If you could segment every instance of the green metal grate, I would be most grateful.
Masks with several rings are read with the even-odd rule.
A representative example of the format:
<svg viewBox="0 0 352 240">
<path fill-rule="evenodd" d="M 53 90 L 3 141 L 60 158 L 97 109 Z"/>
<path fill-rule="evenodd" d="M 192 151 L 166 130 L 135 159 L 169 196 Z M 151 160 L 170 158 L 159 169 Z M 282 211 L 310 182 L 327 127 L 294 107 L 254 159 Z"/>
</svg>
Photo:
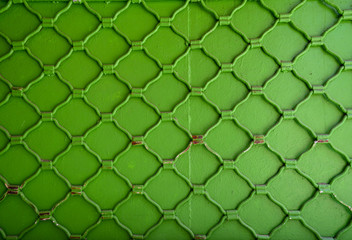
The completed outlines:
<svg viewBox="0 0 352 240">
<path fill-rule="evenodd" d="M 0 0 L 0 239 L 218 239 L 351 239 L 352 172 L 351 168 L 352 148 L 352 2 L 348 0 L 270 0 L 252 1 L 228 0 L 154 1 L 142 0 L 120 1 L 50 1 Z"/>
</svg>

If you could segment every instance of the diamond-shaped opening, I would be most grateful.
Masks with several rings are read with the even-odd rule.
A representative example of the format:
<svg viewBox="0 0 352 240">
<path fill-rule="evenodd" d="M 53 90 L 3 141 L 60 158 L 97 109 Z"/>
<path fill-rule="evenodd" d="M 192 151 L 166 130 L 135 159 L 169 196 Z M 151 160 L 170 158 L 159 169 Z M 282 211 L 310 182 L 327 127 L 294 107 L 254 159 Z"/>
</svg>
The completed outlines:
<svg viewBox="0 0 352 240">
<path fill-rule="evenodd" d="M 146 0 L 146 4 L 152 9 L 161 17 L 171 17 L 174 15 L 175 11 L 182 7 L 184 4 L 185 6 L 185 1 L 183 0 L 176 0 L 169 2 L 162 1 Z"/>
<path fill-rule="evenodd" d="M 105 75 L 107 76 L 102 76 L 99 80 L 89 87 L 89 89 L 86 95 L 88 100 L 98 108 L 102 112 L 113 112 L 114 109 L 126 99 L 130 92 L 127 86 L 116 78 L 116 76 L 112 75 Z"/>
<path fill-rule="evenodd" d="M 85 140 L 89 147 L 95 152 L 103 159 L 112 159 L 119 153 L 126 148 L 130 141 L 128 137 L 124 132 L 117 128 L 115 124 L 111 122 L 112 123 L 103 123 L 89 133 Z"/>
<path fill-rule="evenodd" d="M 176 67 L 176 71 L 182 78 L 188 82 L 194 87 L 201 87 L 205 86 L 208 81 L 215 77 L 219 69 L 219 68 L 215 61 L 204 53 L 203 50 L 195 49 L 197 50 L 192 50 L 179 61 Z"/>
<path fill-rule="evenodd" d="M 12 4 L 10 2 L 6 1 L 2 0 L 4 1 L 0 1 L 0 7 L 2 11 L 3 9 L 4 8 L 10 4 Z"/>
<path fill-rule="evenodd" d="M 307 80 L 314 85 L 322 85 L 330 78 L 337 73 L 340 66 L 338 59 L 331 55 L 321 47 L 311 47 L 304 55 L 300 56 L 295 64 L 295 68 L 300 76 Z"/>
<path fill-rule="evenodd" d="M 296 6 L 302 2 L 301 0 L 291 0 L 287 1 L 277 0 L 264 0 L 265 5 L 269 7 L 270 9 L 274 10 L 278 13 L 288 13 L 292 11 Z"/>
<path fill-rule="evenodd" d="M 283 120 L 281 123 L 271 130 L 266 139 L 269 145 L 279 152 L 284 158 L 289 159 L 296 159 L 303 153 L 309 149 L 312 145 L 314 141 L 313 134 L 305 128 L 299 124 L 296 120 Z"/>
<path fill-rule="evenodd" d="M 116 204 L 126 197 L 131 190 L 125 181 L 120 177 L 112 170 L 102 170 L 99 174 L 94 180 L 90 181 L 84 191 L 90 199 L 91 199 L 96 203 L 103 209 L 113 209 Z"/>
<path fill-rule="evenodd" d="M 231 73 L 222 73 L 213 81 L 206 87 L 205 92 L 206 97 L 216 105 L 222 110 L 231 110 L 248 95 L 248 90 L 244 84 L 240 81 Z"/>
<path fill-rule="evenodd" d="M 40 210 L 47 210 L 51 209 L 60 201 L 65 198 L 69 191 L 69 187 L 68 187 L 66 182 L 57 175 L 54 171 L 42 170 L 39 175 L 38 175 L 33 179 L 26 184 L 23 190 L 23 192 L 28 199 Z"/>
<path fill-rule="evenodd" d="M 145 46 L 150 53 L 163 64 L 172 64 L 184 53 L 187 48 L 187 44 L 185 40 L 174 32 L 170 27 L 164 28 L 166 27 L 161 27 L 150 37 L 148 39 Z"/>
<path fill-rule="evenodd" d="M 50 234 L 50 239 L 53 240 L 59 240 L 66 239 L 67 237 L 66 233 L 60 228 L 56 226 L 54 222 L 50 221 L 39 221 L 34 228 L 25 233 L 21 239 L 25 240 L 42 239 L 47 239 L 48 235 L 49 232 Z"/>
<path fill-rule="evenodd" d="M 189 228 L 190 228 L 193 233 L 198 234 L 207 234 L 211 228 L 218 224 L 222 216 L 222 214 L 218 207 L 211 202 L 203 195 L 194 195 L 182 204 L 177 207 L 176 212 L 179 219 Z"/>
<path fill-rule="evenodd" d="M 9 139 L 6 133 L 0 128 L 0 151 L 1 151 L 6 147 L 9 142 Z"/>
<path fill-rule="evenodd" d="M 68 3 L 66 2 L 31 2 L 33 1 L 25 3 L 31 8 L 31 9 L 39 13 L 42 17 L 49 18 L 54 18 L 57 14 L 60 11 L 68 5 Z"/>
<path fill-rule="evenodd" d="M 298 162 L 298 167 L 305 173 L 318 183 L 328 183 L 336 176 L 344 170 L 348 161 L 345 157 L 332 148 L 332 146 L 327 144 L 317 143 L 312 149 L 301 156 Z"/>
<path fill-rule="evenodd" d="M 282 166 L 281 158 L 273 152 L 265 145 L 253 145 L 250 149 L 240 156 L 236 162 L 236 166 L 238 167 L 239 171 L 249 178 L 253 184 L 264 184 L 272 177 L 277 174 L 279 170 Z"/>
<path fill-rule="evenodd" d="M 153 226 L 159 221 L 161 215 L 158 209 L 152 204 L 142 195 L 133 195 L 133 196 L 121 205 L 120 205 L 116 211 L 116 214 L 121 223 L 128 227 L 135 234 L 144 234 Z M 142 222 L 144 224 L 138 224 Z"/>
<path fill-rule="evenodd" d="M 9 53 L 11 49 L 11 45 L 0 35 L 0 57 L 2 57 L 8 53 Z"/>
<path fill-rule="evenodd" d="M 287 236 L 290 236 L 291 239 L 298 239 L 313 240 L 317 239 L 316 235 L 301 222 L 302 221 L 296 220 L 289 220 L 272 234 L 272 239 L 278 240 L 281 239 L 287 239 Z"/>
<path fill-rule="evenodd" d="M 11 56 L 0 62 L 0 74 L 6 79 L 11 82 L 11 84 L 17 87 L 24 87 L 34 80 L 39 77 L 42 72 L 42 69 L 38 62 L 33 58 L 25 51 L 16 51 L 11 54 Z"/>
<path fill-rule="evenodd" d="M 101 72 L 101 68 L 99 67 L 98 63 L 91 58 L 84 52 L 80 51 L 81 52 L 73 52 L 65 61 L 60 64 L 59 71 L 64 79 L 68 80 L 74 88 L 84 88 L 91 82 L 98 77 Z"/>
<path fill-rule="evenodd" d="M 95 110 L 88 105 L 81 99 L 71 99 L 71 101 L 59 108 L 55 115 L 56 118 L 62 126 L 66 129 L 73 135 L 82 135 L 90 128 L 97 123 L 98 119 L 99 119 L 97 114 Z"/>
<path fill-rule="evenodd" d="M 216 22 L 215 17 L 212 12 L 203 7 L 201 3 L 189 3 L 187 7 L 182 10 L 182 11 L 177 13 L 173 22 L 174 26 L 184 35 L 191 40 L 201 39 L 208 31 L 212 29 Z"/>
<path fill-rule="evenodd" d="M 71 46 L 66 39 L 59 35 L 55 30 L 47 28 L 43 28 L 40 32 L 35 35 L 29 40 L 27 44 L 32 54 L 39 58 L 44 64 L 56 65 L 56 64 L 61 58 L 69 53 Z"/>
<path fill-rule="evenodd" d="M 26 8 L 25 4 L 11 4 L 11 7 L 5 11 L 1 13 L 0 18 L 0 31 L 10 38 L 13 41 L 17 41 L 24 40 L 27 35 L 36 30 L 40 23 L 36 15 L 32 13 Z"/>
<path fill-rule="evenodd" d="M 276 27 L 265 36 L 263 42 L 265 48 L 272 54 L 280 59 L 280 60 L 289 61 L 293 60 L 295 56 L 296 56 L 306 48 L 307 42 L 302 33 L 299 32 L 295 29 L 288 23 L 279 23 Z M 280 42 L 280 44 L 276 43 Z"/>
<path fill-rule="evenodd" d="M 257 134 L 264 134 L 271 128 L 272 128 L 279 118 L 279 114 L 276 108 L 267 101 L 263 96 L 259 96 L 251 95 L 248 99 L 237 107 L 235 114 L 240 123 L 249 129 L 252 133 Z"/>
<path fill-rule="evenodd" d="M 339 233 L 339 239 L 344 240 L 349 240 L 351 238 L 352 234 L 352 228 L 348 228 L 346 229 L 345 229 Z"/>
<path fill-rule="evenodd" d="M 343 0 L 329 0 L 330 3 L 332 3 L 337 6 L 341 9 L 344 10 L 351 9 L 351 3 L 347 1 Z"/>
<path fill-rule="evenodd" d="M 173 159 L 181 152 L 186 149 L 190 141 L 190 138 L 185 131 L 181 130 L 174 122 L 162 122 L 148 134 L 146 141 L 148 145 L 151 149 L 157 153 L 164 159 Z"/>
<path fill-rule="evenodd" d="M 0 203 L 0 223 L 1 227 L 7 235 L 18 235 L 24 230 L 30 226 L 34 224 L 38 217 L 33 208 L 32 208 L 18 195 L 7 195 Z"/>
<path fill-rule="evenodd" d="M 204 1 L 206 5 L 206 6 L 213 10 L 214 11 L 219 15 L 222 16 L 227 15 L 231 15 L 231 14 L 233 11 L 234 10 L 242 4 L 243 0 L 236 0 L 226 1 L 210 0 L 206 0 Z"/>
<path fill-rule="evenodd" d="M 294 12 L 292 16 L 292 20 L 296 25 L 307 33 L 311 36 L 318 36 L 323 35 L 324 32 L 338 21 L 337 11 L 327 4 L 325 4 L 319 0 L 313 0 L 311 1 L 307 1 L 296 10 Z"/>
<path fill-rule="evenodd" d="M 255 1 L 248 1 L 244 6 L 234 13 L 232 20 L 232 22 L 237 29 L 243 33 L 249 38 L 255 38 L 259 37 L 268 29 L 274 24 L 275 20 L 271 12 L 262 6 L 259 2 Z"/>
<path fill-rule="evenodd" d="M 186 198 L 190 191 L 190 189 L 186 182 L 172 170 L 162 170 L 158 175 L 158 176 L 149 182 L 147 187 L 145 191 L 146 191 L 148 195 L 158 204 L 159 204 L 162 209 L 174 209 L 182 200 Z M 160 194 L 161 191 L 164 194 Z"/>
<path fill-rule="evenodd" d="M 276 62 L 272 58 L 265 54 L 261 48 L 255 48 L 249 50 L 245 55 L 241 56 L 235 64 L 234 69 L 240 78 L 245 80 L 251 85 L 257 86 L 261 86 L 277 72 L 278 66 Z"/>
<path fill-rule="evenodd" d="M 306 84 L 298 78 L 291 72 L 280 72 L 277 76 L 266 85 L 265 90 L 266 95 L 273 101 L 280 106 L 281 109 L 294 109 L 294 107 L 309 95 L 309 90 Z"/>
<path fill-rule="evenodd" d="M 74 185 L 82 185 L 88 178 L 92 177 L 96 173 L 100 166 L 100 164 L 96 156 L 89 152 L 82 146 L 72 146 L 69 150 L 59 157 L 55 164 L 58 171 L 66 178 L 67 178 L 70 183 Z"/>
<path fill-rule="evenodd" d="M 240 217 L 243 221 L 254 229 L 257 234 L 268 234 L 276 227 L 281 223 L 286 216 L 280 207 L 277 205 L 265 195 L 254 195 L 250 200 L 240 207 L 239 212 Z M 252 214 L 255 212 L 257 214 Z"/>
<path fill-rule="evenodd" d="M 352 48 L 349 43 L 351 41 L 349 41 L 352 37 L 352 23 L 348 21 L 342 21 L 337 27 L 327 34 L 326 39 L 325 37 L 325 42 L 327 45 L 327 47 L 335 53 L 336 53 L 342 58 L 347 60 L 352 58 Z"/>
<path fill-rule="evenodd" d="M 84 233 L 87 229 L 98 221 L 100 215 L 95 207 L 81 196 L 79 195 L 72 195 L 56 208 L 54 214 L 53 214 L 58 223 L 62 225 L 69 230 L 70 234 L 77 234 L 79 235 Z"/>
<path fill-rule="evenodd" d="M 56 26 L 65 34 L 69 36 L 73 41 L 77 41 L 85 39 L 87 36 L 96 30 L 100 23 L 97 18 L 92 12 L 88 11 L 84 5 L 78 5 L 72 4 L 69 9 L 60 16 L 56 22 Z"/>
<path fill-rule="evenodd" d="M 21 135 L 28 129 L 32 126 L 39 120 L 39 116 L 33 107 L 26 102 L 23 98 L 11 97 L 5 104 L 0 107 L 0 124 L 4 127 L 13 135 Z"/>
<path fill-rule="evenodd" d="M 335 100 L 336 100 L 340 103 L 346 108 L 352 108 L 352 95 L 350 94 L 352 91 L 352 81 L 349 80 L 352 78 L 352 72 L 350 71 L 344 71 L 339 74 L 335 79 L 328 84 L 326 90 L 327 94 Z"/>
<path fill-rule="evenodd" d="M 232 209 L 236 209 L 241 202 L 248 198 L 252 190 L 246 181 L 241 178 L 235 171 L 231 170 L 222 170 L 216 177 L 211 179 L 211 180 L 207 186 L 207 191 L 211 197 L 213 199 L 221 205 L 224 209 L 228 210 Z"/>
<path fill-rule="evenodd" d="M 219 115 L 214 107 L 207 102 L 201 97 L 191 96 L 188 100 L 178 107 L 176 111 L 175 116 L 178 120 L 180 124 L 191 132 L 192 134 L 197 135 L 206 133 L 213 125 L 215 125 L 219 118 Z"/>
<path fill-rule="evenodd" d="M 231 120 L 222 120 L 221 123 L 210 131 L 206 138 L 206 142 L 209 146 L 212 149 L 220 155 L 224 159 L 234 159 L 238 154 L 247 149 L 250 144 L 251 140 L 250 136 L 233 121 Z"/>
<path fill-rule="evenodd" d="M 333 131 L 331 136 L 330 139 L 334 146 L 337 148 L 341 150 L 351 158 L 352 158 L 352 149 L 349 141 L 346 141 L 346 139 L 351 139 L 352 135 L 352 122 L 351 120 L 347 120 L 335 130 Z"/>
<path fill-rule="evenodd" d="M 182 227 L 180 225 L 176 220 L 171 220 L 173 221 L 164 221 L 156 228 L 149 233 L 147 239 L 164 239 L 166 235 L 171 237 L 170 233 L 172 233 L 172 239 L 176 239 L 189 240 L 193 239 L 189 232 L 187 231 Z"/>
<path fill-rule="evenodd" d="M 154 60 L 147 56 L 144 51 L 132 51 L 129 55 L 120 62 L 119 63 L 116 69 L 118 73 L 122 78 L 127 80 L 133 87 L 141 88 L 145 86 L 149 81 L 157 77 L 160 71 L 160 69 Z"/>
<path fill-rule="evenodd" d="M 12 146 L 0 156 L 0 174 L 9 182 L 7 183 L 21 185 L 22 183 L 36 172 L 39 166 L 38 160 L 36 156 L 26 150 L 24 146 L 19 145 Z"/>
<path fill-rule="evenodd" d="M 32 85 L 26 94 L 30 101 L 34 103 L 40 110 L 46 112 L 50 112 L 54 110 L 56 106 L 65 101 L 71 92 L 68 86 L 61 81 L 56 75 L 52 76 L 45 76 L 39 81 Z"/>
<path fill-rule="evenodd" d="M 49 160 L 53 160 L 56 156 L 66 148 L 71 141 L 65 132 L 56 126 L 54 122 L 42 122 L 39 127 L 36 128 L 32 131 L 29 134 L 26 138 L 26 142 L 31 149 L 38 154 L 43 159 Z"/>
<path fill-rule="evenodd" d="M 96 12 L 102 17 L 109 18 L 113 18 L 119 11 L 125 7 L 128 3 L 126 2 L 112 1 L 114 2 L 87 2 L 87 3 L 89 6 L 91 8 Z"/>
<path fill-rule="evenodd" d="M 99 1 L 92 2 L 90 1 L 86 3 L 89 5 L 90 9 L 91 8 L 97 12 L 101 17 L 109 18 L 111 17 L 112 18 L 122 9 L 126 6 L 127 2 L 111 1 L 113 2 L 97 2 Z"/>
<path fill-rule="evenodd" d="M 188 91 L 187 86 L 182 82 L 178 80 L 175 76 L 170 74 L 166 74 L 161 76 L 158 80 L 149 85 L 144 95 L 147 99 L 149 101 L 155 105 L 160 111 L 171 112 L 177 104 L 179 104 L 182 100 L 186 98 Z"/>
<path fill-rule="evenodd" d="M 305 205 L 302 210 L 302 215 L 306 222 L 316 230 L 321 236 L 325 236 L 332 237 L 349 223 L 351 218 L 348 208 L 339 203 L 328 194 L 320 194 L 319 196 Z"/>
<path fill-rule="evenodd" d="M 89 51 L 100 60 L 104 63 L 109 63 L 111 64 L 116 62 L 118 58 L 127 53 L 129 49 L 129 46 L 123 37 L 120 36 L 117 32 L 112 29 L 106 29 L 102 28 L 104 29 L 100 29 L 98 33 L 94 34 L 92 38 L 90 38 L 86 46 Z"/>
<path fill-rule="evenodd" d="M 349 187 L 351 182 L 352 182 L 352 169 L 350 168 L 346 173 L 336 179 L 332 184 L 332 188 L 335 193 L 336 193 L 337 197 L 343 201 L 345 203 L 351 206 L 352 204 L 352 191 L 349 191 Z"/>
<path fill-rule="evenodd" d="M 268 189 L 275 199 L 284 205 L 287 209 L 292 210 L 296 210 L 300 209 L 305 202 L 312 197 L 316 190 L 308 180 L 294 170 L 290 169 L 286 169 L 276 177 L 270 183 Z"/>
<path fill-rule="evenodd" d="M 159 117 L 154 109 L 147 104 L 143 99 L 139 98 L 130 98 L 127 103 L 122 106 L 116 113 L 114 116 L 122 127 L 126 129 L 130 133 L 135 136 L 140 136 L 145 134 L 152 126 L 156 124 L 159 119 Z"/>
<path fill-rule="evenodd" d="M 131 146 L 129 150 L 120 155 L 115 165 L 119 172 L 129 179 L 133 184 L 144 184 L 150 177 L 154 175 L 161 165 L 156 156 L 155 156 L 150 152 L 142 145 Z"/>
<path fill-rule="evenodd" d="M 321 134 L 325 133 L 329 133 L 332 128 L 337 125 L 339 121 L 343 118 L 343 114 L 339 108 L 322 95 L 313 95 L 299 107 L 297 112 L 297 116 L 301 121 L 307 125 L 317 133 Z"/>
<path fill-rule="evenodd" d="M 241 223 L 238 221 L 224 221 L 220 226 L 220 227 L 215 229 L 215 230 L 211 235 L 209 239 L 212 240 L 223 239 L 234 240 L 239 239 L 254 240 L 255 238 L 250 230 Z"/>
<path fill-rule="evenodd" d="M 229 27 L 225 26 L 218 26 L 215 30 L 210 33 L 205 39 L 203 44 L 209 53 L 213 55 L 222 62 L 226 62 L 228 63 L 232 62 L 236 57 L 246 49 L 247 45 L 239 34 L 238 34 Z M 222 1 L 225 2 L 233 2 L 231 1 Z M 217 1 L 212 1 L 215 2 Z"/>
<path fill-rule="evenodd" d="M 220 161 L 218 157 L 207 149 L 204 145 L 196 145 L 192 144 L 188 150 L 180 155 L 177 159 L 175 164 L 178 171 L 191 181 L 191 183 L 196 184 L 205 184 L 208 179 L 217 172 L 220 165 Z"/>
<path fill-rule="evenodd" d="M 123 33 L 132 41 L 139 41 L 145 38 L 149 34 L 150 34 L 158 23 L 156 17 L 143 6 L 143 4 L 132 4 L 120 14 L 118 16 L 115 22 L 115 24 L 119 30 Z"/>
<path fill-rule="evenodd" d="M 10 92 L 10 87 L 9 89 L 8 83 L 7 85 L 4 81 L 0 80 L 0 102 L 2 102 L 7 96 Z"/>
<path fill-rule="evenodd" d="M 104 219 L 104 220 L 91 230 L 89 232 L 87 236 L 87 239 L 116 239 L 117 235 L 119 240 L 127 240 L 131 239 L 127 231 L 118 224 L 117 224 L 115 220 L 111 219 Z"/>
</svg>

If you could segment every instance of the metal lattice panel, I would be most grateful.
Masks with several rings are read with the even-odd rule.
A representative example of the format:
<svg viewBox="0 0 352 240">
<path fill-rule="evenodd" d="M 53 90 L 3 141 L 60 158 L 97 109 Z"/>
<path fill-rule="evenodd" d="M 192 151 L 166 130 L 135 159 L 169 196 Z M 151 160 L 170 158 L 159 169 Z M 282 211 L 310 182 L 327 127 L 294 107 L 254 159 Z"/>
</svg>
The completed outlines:
<svg viewBox="0 0 352 240">
<path fill-rule="evenodd" d="M 103 2 L 99 1 L 50 1 L 0 0 L 0 7 L 0 222 L 0 239 L 278 239 L 351 239 L 352 173 L 351 169 L 352 147 L 352 2 L 348 0 L 261 0 L 255 1 L 225 0 L 157 1 L 139 0 Z"/>
</svg>

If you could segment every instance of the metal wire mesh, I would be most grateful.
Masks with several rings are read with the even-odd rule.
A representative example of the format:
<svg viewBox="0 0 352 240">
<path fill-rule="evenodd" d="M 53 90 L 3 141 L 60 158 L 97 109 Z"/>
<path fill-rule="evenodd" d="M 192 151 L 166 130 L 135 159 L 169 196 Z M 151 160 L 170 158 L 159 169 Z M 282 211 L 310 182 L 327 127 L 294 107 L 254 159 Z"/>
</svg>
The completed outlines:
<svg viewBox="0 0 352 240">
<path fill-rule="evenodd" d="M 229 1 L 202 0 L 182 1 L 154 1 L 140 0 L 103 2 L 95 1 L 44 2 L 14 0 L 0 2 L 0 175 L 1 179 L 0 224 L 0 238 L 9 239 L 266 239 L 352 239 L 351 210 L 351 159 L 352 113 L 351 88 L 352 54 L 351 50 L 352 5 L 350 1 L 291 0 Z"/>
</svg>

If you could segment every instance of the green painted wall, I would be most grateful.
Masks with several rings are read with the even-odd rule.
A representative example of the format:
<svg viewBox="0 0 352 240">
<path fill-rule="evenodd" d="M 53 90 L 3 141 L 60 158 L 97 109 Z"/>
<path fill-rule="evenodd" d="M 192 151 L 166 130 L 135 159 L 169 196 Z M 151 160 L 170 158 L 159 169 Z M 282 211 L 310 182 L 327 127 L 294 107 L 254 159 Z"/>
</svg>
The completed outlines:
<svg viewBox="0 0 352 240">
<path fill-rule="evenodd" d="M 153 1 L 145 0 L 119 1 L 72 1 L 0 0 L 0 239 L 98 239 L 143 239 L 158 240 L 209 239 L 213 240 L 246 239 L 352 239 L 351 210 L 352 198 L 352 2 L 348 0 L 273 0 L 249 1 L 231 0 Z"/>
</svg>

